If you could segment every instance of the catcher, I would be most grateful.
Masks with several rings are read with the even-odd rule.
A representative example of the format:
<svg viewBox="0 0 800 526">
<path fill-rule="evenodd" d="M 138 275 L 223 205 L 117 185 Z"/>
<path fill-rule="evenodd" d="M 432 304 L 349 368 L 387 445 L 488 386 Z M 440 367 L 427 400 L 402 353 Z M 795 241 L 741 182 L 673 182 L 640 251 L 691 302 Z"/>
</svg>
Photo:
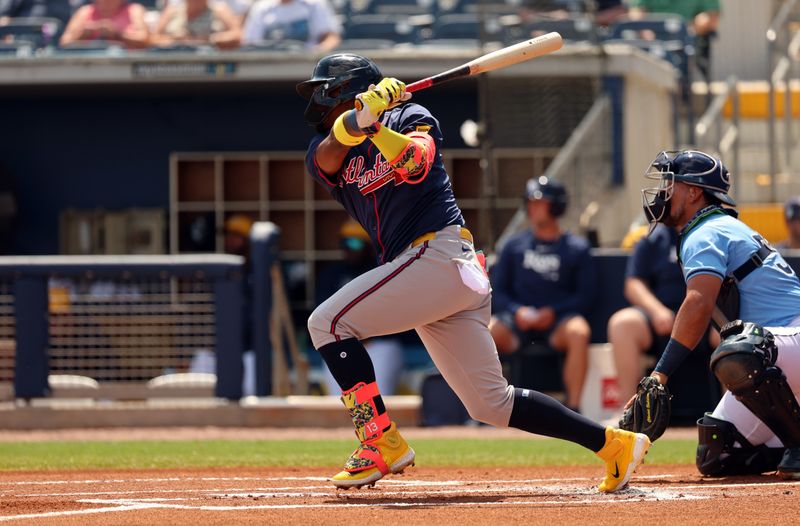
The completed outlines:
<svg viewBox="0 0 800 526">
<path fill-rule="evenodd" d="M 699 151 L 661 152 L 645 175 L 658 181 L 658 186 L 643 189 L 644 210 L 652 226 L 659 222 L 679 230 L 678 256 L 687 286 L 686 295 L 677 314 L 671 337 L 653 373 L 639 384 L 638 393 L 626 404 L 627 411 L 620 423 L 621 428 L 642 430 L 653 440 L 662 434 L 669 421 L 669 394 L 665 386 L 669 378 L 704 334 L 718 300 L 720 311 L 731 321 L 720 329 L 721 342 L 710 358 L 711 369 L 727 390 L 716 408 L 698 421 L 699 435 L 696 464 L 702 474 L 712 476 L 751 474 L 773 471 L 786 478 L 800 478 L 800 408 L 796 399 L 800 391 L 800 280 L 783 258 L 757 233 L 736 219 L 735 203 L 729 195 L 730 174 L 720 160 Z"/>
<path fill-rule="evenodd" d="M 390 419 L 375 378 L 374 367 L 361 341 L 371 337 L 415 329 L 440 372 L 474 419 L 500 427 L 512 426 L 529 432 L 576 442 L 596 453 L 606 464 L 606 475 L 598 489 L 609 493 L 624 488 L 651 444 L 645 435 L 600 426 L 541 393 L 508 385 L 502 374 L 497 352 L 488 329 L 491 299 L 489 282 L 458 207 L 440 153 L 442 137 L 438 122 L 425 107 L 408 102 L 404 84 L 395 78 L 384 78 L 375 64 L 363 56 L 339 53 L 319 60 L 311 79 L 296 86 L 299 94 L 309 100 L 304 119 L 319 132 L 311 141 L 306 158 L 307 172 L 369 232 L 381 265 L 350 281 L 314 310 L 307 323 L 312 340 L 342 390 L 342 399 L 354 423 L 360 444 L 331 482 L 339 488 L 370 486 L 387 474 L 400 472 L 415 461 L 415 454 Z"/>
</svg>

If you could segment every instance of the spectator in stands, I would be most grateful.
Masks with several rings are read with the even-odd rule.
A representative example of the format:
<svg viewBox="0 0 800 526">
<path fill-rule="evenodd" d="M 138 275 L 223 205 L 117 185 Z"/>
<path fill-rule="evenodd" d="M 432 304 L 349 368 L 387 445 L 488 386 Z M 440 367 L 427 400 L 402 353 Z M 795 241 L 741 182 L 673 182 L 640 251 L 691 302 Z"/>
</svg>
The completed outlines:
<svg viewBox="0 0 800 526">
<path fill-rule="evenodd" d="M 370 270 L 376 267 L 376 258 L 369 235 L 356 221 L 349 219 L 342 224 L 339 233 L 340 247 L 344 255 L 344 259 L 323 269 L 316 283 L 315 304 L 319 305 L 352 280 Z M 398 334 L 370 339 L 365 342 L 365 347 L 372 360 L 375 370 L 377 383 L 383 395 L 392 395 L 396 393 L 398 383 L 403 371 L 403 346 Z M 341 388 L 323 363 L 328 394 L 338 396 L 341 392 Z"/>
<path fill-rule="evenodd" d="M 595 22 L 599 25 L 603 26 L 607 26 L 613 23 L 627 14 L 628 10 L 622 0 L 586 0 L 587 4 L 592 3 L 595 5 L 589 7 L 594 9 Z"/>
<path fill-rule="evenodd" d="M 595 271 L 587 240 L 562 229 L 558 219 L 565 211 L 568 197 L 564 185 L 544 177 L 529 180 L 526 187 L 525 204 L 531 228 L 512 236 L 503 248 L 492 271 L 493 299 L 493 315 L 489 328 L 500 353 L 513 353 L 533 341 L 545 341 L 555 350 L 566 354 L 563 373 L 563 380 L 566 392 L 566 405 L 574 410 L 578 409 L 588 364 L 588 350 L 591 333 L 586 317 L 595 295 Z"/>
<path fill-rule="evenodd" d="M 800 249 L 800 196 L 796 196 L 789 199 L 784 206 L 784 217 L 789 236 L 787 239 L 775 245 L 779 250 L 792 249 Z"/>
<path fill-rule="evenodd" d="M 612 315 L 608 323 L 608 337 L 613 349 L 619 389 L 619 399 L 626 402 L 635 393 L 638 382 L 644 374 L 640 358 L 644 352 L 657 356 L 664 349 L 672 331 L 676 313 L 682 302 L 685 294 L 685 283 L 677 258 L 676 246 L 678 235 L 674 229 L 659 224 L 650 236 L 642 235 L 636 244 L 627 264 L 624 288 L 624 296 L 632 306 L 621 309 Z M 718 342 L 718 334 L 711 330 L 708 341 L 715 347 Z"/>
<path fill-rule="evenodd" d="M 214 6 L 216 4 L 224 4 L 237 18 L 241 26 L 243 26 L 244 20 L 252 5 L 252 0 L 208 0 L 210 6 Z M 166 8 L 185 3 L 186 0 L 165 0 Z"/>
<path fill-rule="evenodd" d="M 607 25 L 627 13 L 627 9 L 621 0 L 523 0 L 520 9 L 520 16 L 525 21 L 530 21 L 537 18 L 552 19 L 565 19 L 577 15 L 594 12 L 595 20 L 599 25 Z"/>
<path fill-rule="evenodd" d="M 222 2 L 209 3 L 208 0 L 186 0 L 169 4 L 162 13 L 157 24 L 153 38 L 153 44 L 165 46 L 177 44 L 191 45 L 210 44 L 223 49 L 229 49 L 238 47 L 241 37 L 241 23 L 239 18 L 226 3 Z"/>
<path fill-rule="evenodd" d="M 686 22 L 696 37 L 695 52 L 697 66 L 705 78 L 709 79 L 710 69 L 710 39 L 716 35 L 719 23 L 720 11 L 720 0 L 628 0 L 629 8 L 629 16 L 633 19 L 639 19 L 650 13 L 668 13 L 680 15 Z"/>
<path fill-rule="evenodd" d="M 306 46 L 316 52 L 323 53 L 336 47 L 341 41 L 341 27 L 328 0 L 258 0 L 251 9 L 245 21 L 243 40 L 245 44 L 262 44 L 266 42 L 292 40 L 305 42 Z"/>
<path fill-rule="evenodd" d="M 694 33 L 699 36 L 708 35 L 717 31 L 720 13 L 720 0 L 714 0 L 628 0 L 629 8 L 629 16 L 633 19 L 639 19 L 650 13 L 667 13 L 681 15 Z"/>
<path fill-rule="evenodd" d="M 128 48 L 143 48 L 149 46 L 150 36 L 145 20 L 145 10 L 143 6 L 136 3 L 129 3 L 124 0 L 94 0 L 93 3 L 80 7 L 71 18 L 60 40 L 60 46 L 67 46 L 82 41 L 106 41 L 110 43 L 117 43 Z"/>
</svg>

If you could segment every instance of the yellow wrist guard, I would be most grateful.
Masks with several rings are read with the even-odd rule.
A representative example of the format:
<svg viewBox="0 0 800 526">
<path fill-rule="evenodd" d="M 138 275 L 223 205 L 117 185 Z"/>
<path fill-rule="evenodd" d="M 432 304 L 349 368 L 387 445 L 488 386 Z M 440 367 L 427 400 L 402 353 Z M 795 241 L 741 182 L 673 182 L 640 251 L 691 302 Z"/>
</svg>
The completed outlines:
<svg viewBox="0 0 800 526">
<path fill-rule="evenodd" d="M 344 124 L 344 118 L 347 113 L 347 111 L 337 117 L 332 128 L 333 134 L 337 141 L 346 146 L 356 146 L 362 143 L 366 138 L 366 136 L 361 136 L 357 137 L 350 134 Z"/>
</svg>

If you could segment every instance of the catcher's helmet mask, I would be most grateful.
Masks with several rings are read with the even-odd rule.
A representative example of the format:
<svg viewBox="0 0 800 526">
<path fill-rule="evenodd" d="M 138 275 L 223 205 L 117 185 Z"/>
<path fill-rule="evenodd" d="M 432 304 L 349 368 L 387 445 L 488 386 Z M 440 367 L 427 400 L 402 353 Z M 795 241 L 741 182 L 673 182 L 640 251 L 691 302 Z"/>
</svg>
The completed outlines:
<svg viewBox="0 0 800 526">
<path fill-rule="evenodd" d="M 325 121 L 334 109 L 340 105 L 354 100 L 356 95 L 367 90 L 371 84 L 377 84 L 383 77 L 377 65 L 368 58 L 358 55 L 346 53 L 341 53 L 323 57 L 316 65 L 311 79 L 307 80 L 296 85 L 297 94 L 310 101 L 304 115 L 306 122 L 317 129 L 321 133 L 326 132 Z"/>
<path fill-rule="evenodd" d="M 550 214 L 554 217 L 560 217 L 565 213 L 568 203 L 568 195 L 564 186 L 558 181 L 552 180 L 545 176 L 540 176 L 537 178 L 533 178 L 527 181 L 523 203 L 524 204 L 532 200 L 547 200 L 550 204 Z"/>
<path fill-rule="evenodd" d="M 720 160 L 700 151 L 685 150 L 681 151 L 662 151 L 651 164 L 644 176 L 648 179 L 660 181 L 658 186 L 642 189 L 643 209 L 650 225 L 650 233 L 654 229 L 656 223 L 665 221 L 669 216 L 671 200 L 674 193 L 675 181 L 699 187 L 715 202 L 735 207 L 736 203 L 728 194 L 731 181 L 729 172 Z"/>
</svg>

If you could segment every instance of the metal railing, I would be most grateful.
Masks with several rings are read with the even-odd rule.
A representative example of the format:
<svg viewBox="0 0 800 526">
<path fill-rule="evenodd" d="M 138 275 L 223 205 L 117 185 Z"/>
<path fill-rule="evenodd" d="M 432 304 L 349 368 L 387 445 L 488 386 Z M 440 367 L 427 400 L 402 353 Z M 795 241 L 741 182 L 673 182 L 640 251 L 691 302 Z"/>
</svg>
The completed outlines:
<svg viewBox="0 0 800 526">
<path fill-rule="evenodd" d="M 609 95 L 604 94 L 599 97 L 545 171 L 543 175 L 551 179 L 560 181 L 570 189 L 571 213 L 573 222 L 578 221 L 583 212 L 595 208 L 593 204 L 600 195 L 617 182 L 612 149 L 612 119 L 613 103 Z M 504 243 L 512 235 L 526 226 L 527 222 L 526 211 L 520 207 L 512 217 L 495 244 L 495 251 L 499 253 Z"/>
<path fill-rule="evenodd" d="M 777 200 L 777 176 L 779 172 L 788 169 L 792 166 L 792 151 L 794 147 L 794 142 L 792 138 L 792 104 L 790 84 L 790 72 L 800 49 L 800 31 L 792 35 L 788 22 L 797 5 L 797 0 L 786 0 L 780 7 L 766 32 L 768 55 L 767 59 L 769 79 L 768 120 L 768 137 L 770 184 L 770 198 L 773 202 Z M 784 153 L 782 167 L 779 157 L 777 134 L 777 114 L 776 101 L 777 87 L 781 82 L 784 86 L 784 106 L 783 110 L 784 124 Z"/>
<path fill-rule="evenodd" d="M 199 256 L 54 256 L 0 257 L 0 379 L 13 382 L 16 398 L 45 397 L 49 392 L 49 374 L 84 375 L 99 381 L 120 384 L 144 382 L 160 375 L 185 371 L 197 350 L 214 351 L 216 355 L 216 395 L 234 400 L 241 396 L 243 339 L 243 257 L 210 254 Z"/>
<path fill-rule="evenodd" d="M 738 80 L 734 75 L 727 79 L 722 90 L 715 95 L 708 107 L 695 126 L 695 144 L 699 149 L 716 151 L 730 169 L 735 176 L 739 176 L 740 156 L 740 102 L 738 88 Z M 732 113 L 730 122 L 727 126 L 723 126 L 723 111 L 729 98 L 732 104 Z M 734 199 L 738 200 L 738 185 L 733 184 Z"/>
</svg>

